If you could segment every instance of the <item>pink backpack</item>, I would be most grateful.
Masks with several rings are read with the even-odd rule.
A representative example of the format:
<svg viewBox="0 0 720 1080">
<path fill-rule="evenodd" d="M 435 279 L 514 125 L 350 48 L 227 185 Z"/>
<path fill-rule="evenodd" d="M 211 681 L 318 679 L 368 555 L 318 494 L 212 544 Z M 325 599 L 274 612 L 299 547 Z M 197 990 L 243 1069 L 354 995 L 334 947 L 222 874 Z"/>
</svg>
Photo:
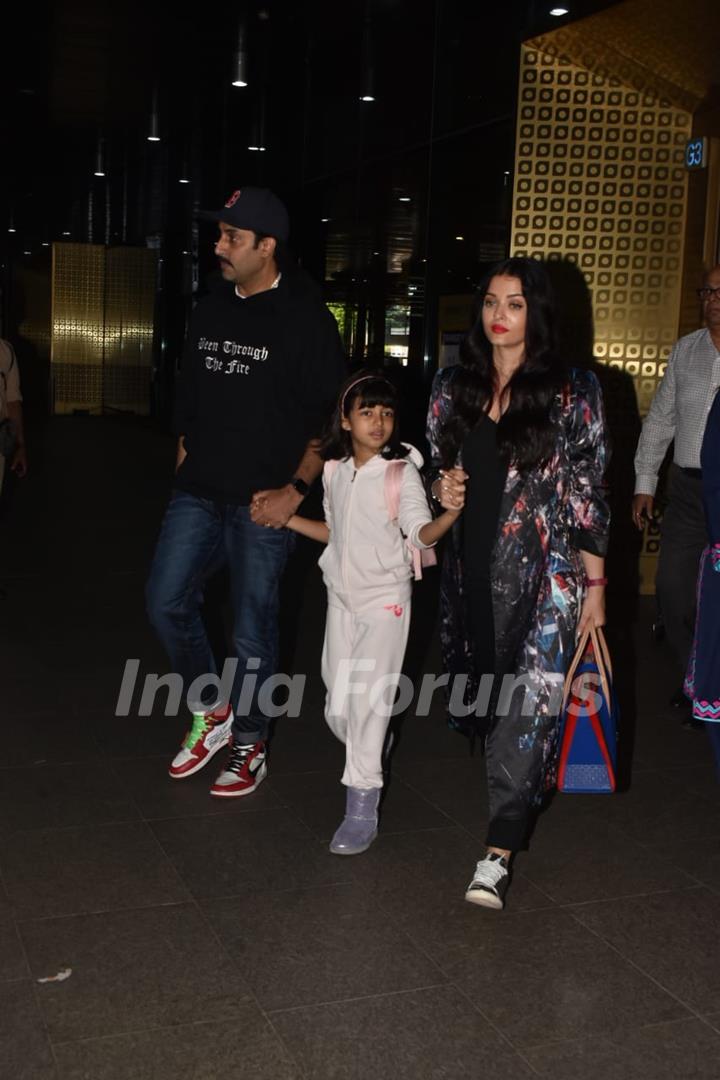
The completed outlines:
<svg viewBox="0 0 720 1080">
<path fill-rule="evenodd" d="M 385 472 L 384 492 L 386 505 L 391 523 L 398 523 L 403 468 L 406 463 L 405 459 L 396 459 L 389 462 Z M 422 576 L 422 568 L 437 565 L 437 557 L 433 548 L 418 548 L 405 538 L 406 546 L 411 555 L 414 575 L 415 580 L 420 580 Z M 335 460 L 325 461 L 324 470 L 324 477 L 327 490 L 329 490 L 331 480 L 339 461 Z"/>
</svg>

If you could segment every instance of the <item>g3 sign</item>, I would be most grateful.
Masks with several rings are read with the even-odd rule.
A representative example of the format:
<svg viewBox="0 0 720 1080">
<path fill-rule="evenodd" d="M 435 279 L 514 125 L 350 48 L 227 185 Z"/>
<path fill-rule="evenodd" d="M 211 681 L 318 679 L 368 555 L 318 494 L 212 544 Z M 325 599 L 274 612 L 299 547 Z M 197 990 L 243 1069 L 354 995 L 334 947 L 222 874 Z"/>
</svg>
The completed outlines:
<svg viewBox="0 0 720 1080">
<path fill-rule="evenodd" d="M 704 137 L 690 139 L 686 144 L 685 150 L 684 161 L 685 167 L 689 170 L 701 169 L 707 166 L 707 139 Z"/>
</svg>

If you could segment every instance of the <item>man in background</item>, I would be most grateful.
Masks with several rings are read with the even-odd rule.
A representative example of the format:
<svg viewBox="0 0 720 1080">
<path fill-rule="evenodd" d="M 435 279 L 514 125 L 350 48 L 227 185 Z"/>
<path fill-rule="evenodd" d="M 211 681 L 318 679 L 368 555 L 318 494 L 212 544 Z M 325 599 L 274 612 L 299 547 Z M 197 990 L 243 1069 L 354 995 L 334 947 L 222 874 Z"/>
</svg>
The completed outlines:
<svg viewBox="0 0 720 1080">
<path fill-rule="evenodd" d="M 669 445 L 674 439 L 673 461 L 670 472 L 668 505 L 663 516 L 656 590 L 668 640 L 678 661 L 680 684 L 684 677 L 692 644 L 695 621 L 695 598 L 699 559 L 708 538 L 701 495 L 700 451 L 708 414 L 720 383 L 720 264 L 706 274 L 698 295 L 702 303 L 705 327 L 679 339 L 673 348 L 642 429 L 635 459 L 636 480 L 632 511 L 634 524 L 641 530 L 653 513 L 658 474 Z M 690 712 L 681 690 L 670 699 L 672 704 L 683 709 L 684 722 L 690 723 Z"/>
<path fill-rule="evenodd" d="M 8 341 L 0 338 L 0 493 L 2 489 L 6 466 L 20 478 L 24 478 L 27 473 L 28 465 L 24 434 L 23 415 L 18 364 L 13 347 Z"/>
</svg>

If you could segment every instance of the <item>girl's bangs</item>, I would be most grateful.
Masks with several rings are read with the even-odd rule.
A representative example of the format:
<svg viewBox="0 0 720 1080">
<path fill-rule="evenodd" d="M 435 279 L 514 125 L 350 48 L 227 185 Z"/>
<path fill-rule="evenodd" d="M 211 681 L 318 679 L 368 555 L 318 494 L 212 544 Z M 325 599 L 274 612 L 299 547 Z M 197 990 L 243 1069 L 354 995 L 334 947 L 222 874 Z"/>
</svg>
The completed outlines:
<svg viewBox="0 0 720 1080">
<path fill-rule="evenodd" d="M 368 381 L 358 386 L 358 391 L 352 402 L 351 407 L 366 408 L 373 408 L 377 406 L 397 408 L 397 393 L 393 385 L 382 379 Z"/>
</svg>

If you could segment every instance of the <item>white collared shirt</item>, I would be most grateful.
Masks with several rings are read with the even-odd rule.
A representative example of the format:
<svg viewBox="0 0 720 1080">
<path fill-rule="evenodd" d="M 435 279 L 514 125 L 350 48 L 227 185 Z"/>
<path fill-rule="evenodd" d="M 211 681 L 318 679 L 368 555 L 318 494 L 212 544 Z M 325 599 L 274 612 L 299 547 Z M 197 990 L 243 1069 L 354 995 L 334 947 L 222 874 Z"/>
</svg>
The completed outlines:
<svg viewBox="0 0 720 1080">
<path fill-rule="evenodd" d="M 660 469 L 670 442 L 674 439 L 674 463 L 682 468 L 700 469 L 700 452 L 708 414 L 716 393 L 720 385 L 720 356 L 707 329 L 701 329 L 679 339 L 671 352 L 665 373 L 659 384 L 644 423 L 635 458 L 635 493 L 655 494 Z"/>
</svg>

